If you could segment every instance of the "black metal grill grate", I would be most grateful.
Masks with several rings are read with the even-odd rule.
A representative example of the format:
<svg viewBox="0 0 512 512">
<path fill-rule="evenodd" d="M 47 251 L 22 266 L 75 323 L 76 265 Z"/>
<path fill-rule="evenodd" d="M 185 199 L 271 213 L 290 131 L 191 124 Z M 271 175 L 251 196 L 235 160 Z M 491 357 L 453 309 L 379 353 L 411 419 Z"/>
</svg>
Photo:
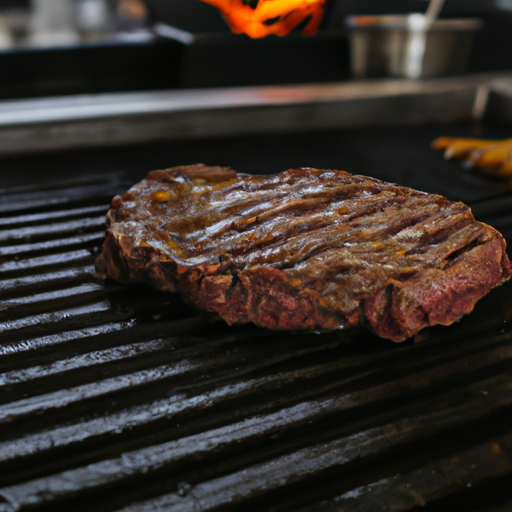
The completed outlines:
<svg viewBox="0 0 512 512">
<path fill-rule="evenodd" d="M 40 188 L 28 187 L 0 192 L 0 511 L 28 510 L 75 511 L 225 510 L 326 511 L 400 511 L 422 506 L 425 511 L 481 510 L 508 511 L 512 508 L 512 285 L 504 285 L 482 300 L 473 314 L 450 328 L 435 328 L 420 334 L 424 343 L 395 345 L 359 330 L 335 334 L 290 334 L 267 331 L 248 326 L 230 328 L 210 316 L 196 313 L 175 297 L 144 288 L 101 283 L 94 276 L 94 257 L 103 237 L 104 215 L 110 198 L 127 186 L 114 176 L 81 179 Z M 501 214 L 495 204 L 488 215 Z"/>
</svg>

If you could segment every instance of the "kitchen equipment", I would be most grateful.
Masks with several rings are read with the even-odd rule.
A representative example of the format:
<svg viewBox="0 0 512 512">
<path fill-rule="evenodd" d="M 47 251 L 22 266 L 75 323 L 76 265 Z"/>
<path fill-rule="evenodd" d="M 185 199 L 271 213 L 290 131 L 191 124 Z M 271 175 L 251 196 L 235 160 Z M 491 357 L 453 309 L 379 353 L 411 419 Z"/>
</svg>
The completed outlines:
<svg viewBox="0 0 512 512">
<path fill-rule="evenodd" d="M 412 14 L 407 16 L 349 16 L 346 20 L 351 49 L 351 70 L 354 77 L 358 78 L 386 76 L 408 78 L 425 78 L 461 74 L 466 71 L 474 35 L 483 26 L 479 19 L 445 19 L 432 21 L 422 14 Z"/>
<path fill-rule="evenodd" d="M 181 67 L 179 71 L 179 78 L 182 86 L 187 88 L 277 84 L 307 83 L 337 81 L 348 78 L 348 65 L 343 65 L 342 60 L 348 61 L 348 45 L 344 36 L 338 32 L 320 33 L 311 37 L 304 37 L 298 34 L 292 34 L 286 37 L 271 36 L 261 39 L 251 39 L 246 36 L 233 34 L 228 32 L 191 32 L 163 23 L 156 23 L 153 30 L 160 38 L 179 44 L 181 51 Z"/>
</svg>

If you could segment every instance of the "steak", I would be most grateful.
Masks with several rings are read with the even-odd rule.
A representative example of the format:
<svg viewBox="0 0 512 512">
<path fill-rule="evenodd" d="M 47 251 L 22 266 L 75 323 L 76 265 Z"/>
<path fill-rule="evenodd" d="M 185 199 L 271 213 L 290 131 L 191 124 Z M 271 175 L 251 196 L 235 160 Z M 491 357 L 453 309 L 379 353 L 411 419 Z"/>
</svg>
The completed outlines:
<svg viewBox="0 0 512 512">
<path fill-rule="evenodd" d="M 253 176 L 238 174 L 230 168 L 198 165 L 154 171 L 124 194 L 113 199 L 107 218 L 106 239 L 96 267 L 108 277 L 123 282 L 146 282 L 161 290 L 180 293 L 186 301 L 201 309 L 216 313 L 230 324 L 252 323 L 269 329 L 310 330 L 343 329 L 362 323 L 370 326 L 381 337 L 401 342 L 425 327 L 437 324 L 448 325 L 471 311 L 478 300 L 511 275 L 512 267 L 505 251 L 505 240 L 495 229 L 475 220 L 468 206 L 442 197 L 368 177 L 335 170 L 293 169 L 275 175 Z"/>
</svg>

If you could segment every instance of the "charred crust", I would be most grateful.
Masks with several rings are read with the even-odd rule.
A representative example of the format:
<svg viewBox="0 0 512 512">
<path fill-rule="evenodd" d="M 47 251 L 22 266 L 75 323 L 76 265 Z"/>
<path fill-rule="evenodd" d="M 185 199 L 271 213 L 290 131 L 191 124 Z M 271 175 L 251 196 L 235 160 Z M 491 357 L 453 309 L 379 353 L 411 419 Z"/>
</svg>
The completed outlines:
<svg viewBox="0 0 512 512">
<path fill-rule="evenodd" d="M 120 205 L 122 201 L 122 197 L 118 195 L 117 195 L 112 199 L 110 207 L 112 208 L 116 208 Z"/>
<path fill-rule="evenodd" d="M 96 260 L 97 269 L 111 278 L 124 282 L 146 282 L 164 291 L 179 291 L 186 301 L 202 309 L 218 314 L 230 324 L 252 322 L 266 328 L 293 330 L 307 329 L 326 330 L 349 327 L 365 321 L 380 336 L 400 342 L 428 325 L 448 325 L 472 310 L 476 302 L 491 289 L 512 276 L 512 266 L 505 252 L 505 240 L 496 230 L 476 221 L 466 205 L 373 178 L 339 171 L 308 168 L 290 170 L 273 176 L 239 176 L 230 168 L 197 164 L 154 171 L 121 197 L 116 196 L 107 215 L 107 232 L 102 254 Z"/>
<path fill-rule="evenodd" d="M 216 183 L 230 180 L 236 178 L 237 173 L 229 167 L 213 166 L 208 166 L 204 164 L 197 164 L 186 166 L 179 166 L 162 170 L 151 171 L 146 177 L 146 181 L 152 182 L 156 181 L 164 183 L 174 183 L 179 175 L 190 182 L 198 179 L 202 179 L 206 182 Z"/>
</svg>

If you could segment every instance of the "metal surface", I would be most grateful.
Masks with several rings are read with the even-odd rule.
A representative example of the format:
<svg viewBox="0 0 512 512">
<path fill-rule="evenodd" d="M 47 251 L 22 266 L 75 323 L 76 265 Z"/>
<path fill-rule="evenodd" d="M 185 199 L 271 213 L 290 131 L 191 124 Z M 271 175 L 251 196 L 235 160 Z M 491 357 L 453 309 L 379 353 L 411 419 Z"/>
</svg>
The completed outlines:
<svg viewBox="0 0 512 512">
<path fill-rule="evenodd" d="M 39 151 L 51 151 L 74 148 L 150 142 L 155 141 L 268 133 L 290 133 L 349 126 L 422 124 L 430 122 L 450 123 L 471 120 L 477 91 L 480 86 L 490 83 L 498 75 L 475 75 L 464 77 L 420 82 L 412 81 L 370 81 L 309 85 L 113 94 L 34 100 L 0 102 L 0 155 L 15 154 Z"/>
<path fill-rule="evenodd" d="M 103 175 L 78 178 L 55 184 L 23 186 L 0 193 L 0 511 L 209 511 L 377 511 L 426 510 L 431 512 L 509 510 L 512 485 L 512 282 L 497 289 L 479 303 L 474 313 L 455 325 L 423 331 L 416 341 L 397 345 L 360 330 L 320 335 L 273 332 L 250 326 L 230 327 L 210 316 L 196 313 L 175 295 L 158 293 L 143 287 L 104 283 L 95 278 L 93 262 L 103 235 L 103 215 L 112 196 L 128 187 L 115 176 Z M 478 216 L 511 233 L 510 196 L 504 191 L 472 203 Z"/>
<path fill-rule="evenodd" d="M 512 124 L 512 81 L 508 80 L 495 80 L 488 86 L 489 96 L 487 101 L 486 114 L 487 118 L 492 119 L 506 125 Z"/>
<path fill-rule="evenodd" d="M 454 20 L 438 20 L 431 23 L 423 14 L 412 14 L 408 16 L 353 16 L 347 18 L 351 48 L 351 67 L 353 76 L 360 79 L 374 77 L 428 78 L 461 74 L 467 71 L 471 48 L 475 32 L 483 26 L 479 20 L 466 19 Z"/>
</svg>

